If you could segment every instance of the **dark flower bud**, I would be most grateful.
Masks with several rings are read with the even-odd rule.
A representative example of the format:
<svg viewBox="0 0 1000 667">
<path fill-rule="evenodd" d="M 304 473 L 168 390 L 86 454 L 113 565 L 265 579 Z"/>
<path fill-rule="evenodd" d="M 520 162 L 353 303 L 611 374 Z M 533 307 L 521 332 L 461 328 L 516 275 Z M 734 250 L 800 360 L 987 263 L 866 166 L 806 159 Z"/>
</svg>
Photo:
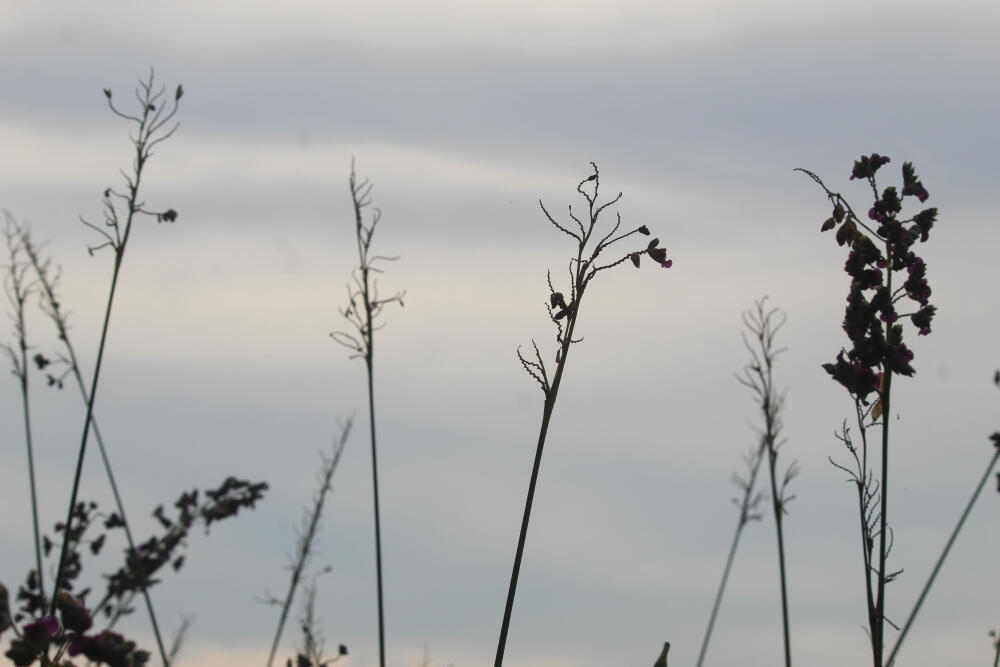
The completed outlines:
<svg viewBox="0 0 1000 667">
<path fill-rule="evenodd" d="M 60 629 L 59 623 L 55 616 L 50 615 L 40 618 L 33 622 L 26 625 L 22 628 L 22 635 L 24 640 L 35 650 L 36 654 L 47 649 L 51 639 L 59 633 Z"/>
<path fill-rule="evenodd" d="M 34 663 L 36 658 L 40 652 L 32 647 L 26 639 L 16 638 L 11 642 L 9 650 L 5 654 L 12 662 L 17 667 L 26 667 Z"/>
<path fill-rule="evenodd" d="M 104 192 L 104 198 L 109 198 L 111 193 L 111 192 L 110 188 L 106 188 Z"/>
<path fill-rule="evenodd" d="M 636 268 L 640 268 L 640 257 L 641 257 L 640 253 L 634 252 L 629 255 L 630 260 Z"/>
<path fill-rule="evenodd" d="M 649 236 L 650 234 L 650 230 L 646 227 L 648 226 L 642 225 L 644 226 L 639 227 L 637 231 L 641 234 L 644 235 Z"/>
<path fill-rule="evenodd" d="M 843 206 L 839 202 L 834 207 L 832 216 L 834 220 L 838 223 L 843 221 L 845 213 Z"/>
<path fill-rule="evenodd" d="M 71 632 L 84 633 L 92 626 L 92 620 L 90 612 L 82 602 L 63 589 L 56 594 L 56 605 L 60 612 L 64 627 Z"/>
<path fill-rule="evenodd" d="M 586 180 L 585 178 L 585 182 L 592 181 L 596 180 L 598 176 L 597 175 L 596 173 L 587 178 Z"/>
<path fill-rule="evenodd" d="M 824 232 L 834 228 L 836 224 L 836 221 L 832 216 L 824 221 L 821 227 L 821 232 Z"/>
<path fill-rule="evenodd" d="M 929 194 L 917 177 L 914 169 L 912 163 L 907 162 L 903 164 L 902 174 L 903 172 L 904 186 L 902 192 L 903 196 L 911 195 L 916 197 L 923 203 L 929 196 Z"/>
<path fill-rule="evenodd" d="M 32 357 L 36 365 L 39 370 L 43 369 L 51 363 L 43 354 L 39 353 Z"/>
<path fill-rule="evenodd" d="M 871 178 L 879 168 L 891 160 L 887 157 L 882 156 L 874 152 L 871 156 L 862 156 L 859 160 L 855 161 L 852 171 L 851 180 L 858 178 Z"/>
<path fill-rule="evenodd" d="M 176 90 L 175 97 L 175 101 L 179 100 L 182 97 L 183 93 L 183 89 L 181 85 L 178 85 Z"/>
<path fill-rule="evenodd" d="M 920 232 L 920 239 L 922 243 L 927 241 L 929 232 L 936 220 L 938 210 L 935 208 L 928 208 L 915 215 L 913 220 Z"/>
<path fill-rule="evenodd" d="M 159 222 L 164 221 L 168 222 L 172 222 L 176 221 L 178 214 L 174 209 L 169 209 L 165 212 L 157 215 L 157 221 Z"/>
<path fill-rule="evenodd" d="M 849 221 L 842 225 L 841 225 L 836 234 L 836 238 L 838 245 L 842 246 L 853 240 L 857 232 L 856 227 L 853 221 Z"/>
<path fill-rule="evenodd" d="M 110 89 L 106 88 L 103 91 L 107 99 L 110 100 L 112 94 Z"/>
<path fill-rule="evenodd" d="M 344 644 L 340 644 L 338 648 L 338 655 L 345 656 L 349 655 L 348 654 L 348 649 L 346 645 Z"/>
<path fill-rule="evenodd" d="M 936 312 L 936 307 L 929 305 L 922 308 L 911 316 L 911 321 L 919 330 L 918 335 L 926 335 L 930 333 L 931 329 L 931 322 Z"/>
<path fill-rule="evenodd" d="M 557 307 L 564 308 L 566 307 L 566 305 L 563 294 L 558 292 L 555 292 L 550 295 L 550 303 L 553 308 Z"/>
<path fill-rule="evenodd" d="M 647 251 L 650 257 L 655 261 L 662 264 L 666 261 L 666 250 L 662 248 L 652 248 Z"/>
</svg>

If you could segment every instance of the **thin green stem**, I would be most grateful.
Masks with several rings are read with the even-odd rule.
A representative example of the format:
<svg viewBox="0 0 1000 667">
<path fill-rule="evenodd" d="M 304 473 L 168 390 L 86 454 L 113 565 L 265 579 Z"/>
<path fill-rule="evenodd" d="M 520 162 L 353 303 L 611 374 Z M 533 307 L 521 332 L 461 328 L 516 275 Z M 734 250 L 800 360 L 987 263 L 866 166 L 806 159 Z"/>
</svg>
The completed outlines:
<svg viewBox="0 0 1000 667">
<path fill-rule="evenodd" d="M 64 533 L 55 583 L 53 590 L 57 593 L 62 582 L 70 540 L 73 515 L 77 499 L 83 464 L 93 413 L 93 408 L 105 346 L 111 311 L 121 264 L 121 254 L 117 253 L 116 257 L 109 294 L 104 316 L 95 367 L 87 402 L 87 408 L 71 493 L 66 522 L 64 524 Z M 50 613 L 55 613 L 55 601 L 56 595 L 54 593 L 50 606 Z"/>
<path fill-rule="evenodd" d="M 777 542 L 779 559 L 779 568 L 785 658 L 785 667 L 791 667 L 790 635 L 785 556 L 783 534 L 783 505 L 780 499 L 775 476 L 775 454 L 773 448 L 773 443 L 769 443 L 770 473 L 773 507 L 775 517 Z M 768 438 L 774 437 L 769 433 Z"/>
<path fill-rule="evenodd" d="M 901 631 L 899 636 L 886 662 L 886 667 L 892 667 L 896 655 L 903 642 L 929 591 L 934 582 L 939 571 L 950 551 L 957 537 L 979 496 L 1000 456 L 1000 449 L 999 447 L 992 457 L 984 473 L 951 534 L 948 540 Z"/>
<path fill-rule="evenodd" d="M 891 390 L 892 372 L 887 363 L 883 365 L 882 389 L 880 393 L 882 432 L 881 479 L 880 481 L 879 558 L 876 604 L 875 625 L 872 629 L 873 661 L 874 667 L 881 667 L 884 650 L 885 603 L 886 563 L 888 545 L 887 512 L 888 479 L 889 428 L 891 409 Z M 892 291 L 892 245 L 886 241 L 886 256 L 889 262 L 886 280 L 886 289 L 890 295 Z M 887 323 L 886 328 L 888 334 L 891 324 Z"/>
<path fill-rule="evenodd" d="M 369 353 L 366 359 L 366 364 L 368 375 L 369 419 L 371 438 L 374 512 L 374 521 L 376 556 L 377 601 L 378 611 L 379 651 L 380 667 L 385 667 L 385 634 L 383 594 L 382 553 L 381 544 L 380 511 L 377 458 L 376 449 L 375 412 L 373 386 L 373 340 L 369 339 Z M 369 306 L 368 311 L 369 328 L 371 325 L 371 314 Z"/>
<path fill-rule="evenodd" d="M 726 562 L 703 639 L 697 662 L 695 667 L 701 667 L 704 660 L 725 589 L 741 535 L 746 523 L 741 512 L 741 516 L 733 537 Z"/>
<path fill-rule="evenodd" d="M 583 292 L 579 290 L 577 294 L 576 308 L 568 319 L 567 330 L 562 343 L 560 357 L 550 389 L 547 391 L 543 409 L 543 415 L 522 519 L 501 629 L 495 661 L 495 667 L 502 666 L 519 574 L 538 475 L 544 446 L 550 421 L 568 354 Z"/>
</svg>

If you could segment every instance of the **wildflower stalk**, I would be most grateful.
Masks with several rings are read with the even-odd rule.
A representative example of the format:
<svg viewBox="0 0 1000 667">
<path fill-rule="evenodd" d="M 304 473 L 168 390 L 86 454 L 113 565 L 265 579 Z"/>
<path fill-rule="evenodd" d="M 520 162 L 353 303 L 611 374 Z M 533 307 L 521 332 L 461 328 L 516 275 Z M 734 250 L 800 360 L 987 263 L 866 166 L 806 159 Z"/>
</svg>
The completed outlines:
<svg viewBox="0 0 1000 667">
<path fill-rule="evenodd" d="M 380 514 L 373 370 L 374 352 L 374 331 L 379 328 L 375 322 L 386 304 L 395 302 L 403 305 L 404 292 L 383 299 L 379 296 L 377 282 L 372 274 L 382 273 L 376 263 L 382 261 L 395 261 L 399 256 L 391 257 L 371 254 L 371 245 L 374 231 L 381 218 L 381 211 L 374 207 L 370 222 L 366 224 L 363 215 L 364 211 L 371 203 L 370 195 L 373 185 L 366 179 L 358 183 L 353 158 L 349 182 L 355 217 L 355 227 L 359 266 L 352 274 L 353 284 L 348 286 L 348 305 L 339 312 L 351 323 L 357 335 L 340 331 L 330 333 L 333 339 L 353 352 L 350 358 L 364 358 L 367 375 L 367 385 L 372 465 L 378 620 L 379 650 L 379 667 L 385 667 L 385 635 Z"/>
<path fill-rule="evenodd" d="M 764 425 L 761 436 L 763 448 L 767 456 L 773 515 L 775 520 L 778 553 L 785 663 L 786 667 L 791 667 L 791 657 L 786 565 L 783 532 L 783 520 L 787 505 L 795 496 L 787 496 L 787 485 L 797 474 L 798 470 L 794 461 L 787 469 L 781 481 L 778 481 L 777 464 L 778 449 L 784 443 L 778 439 L 782 428 L 781 415 L 784 405 L 784 397 L 775 390 L 773 380 L 773 366 L 777 356 L 786 348 L 774 349 L 774 338 L 777 332 L 785 323 L 787 317 L 776 308 L 765 312 L 766 297 L 755 303 L 755 310 L 744 314 L 744 323 L 757 340 L 760 355 L 747 343 L 753 360 L 745 370 L 744 378 L 738 378 L 744 385 L 750 387 L 755 393 L 761 409 Z M 781 317 L 776 324 L 774 317 L 780 313 Z"/>
<path fill-rule="evenodd" d="M 21 391 L 31 505 L 36 567 L 39 595 L 44 604 L 45 596 L 36 484 L 30 411 L 27 348 L 27 335 L 25 315 L 25 302 L 37 289 L 37 284 L 27 278 L 28 266 L 19 258 L 26 248 L 21 236 L 25 231 L 8 212 L 4 211 L 6 220 L 4 234 L 10 258 L 10 263 L 4 282 L 5 292 L 14 310 L 14 325 L 17 337 L 16 348 L 5 344 L 1 346 L 9 354 L 13 367 L 13 373 L 18 379 Z"/>
<path fill-rule="evenodd" d="M 314 550 L 313 545 L 319 530 L 319 522 L 326 498 L 332 487 L 332 478 L 338 464 L 352 427 L 353 419 L 349 419 L 343 427 L 332 456 L 328 459 L 324 456 L 319 476 L 320 485 L 313 500 L 312 510 L 307 519 L 297 544 L 295 562 L 292 569 L 288 590 L 283 602 L 278 624 L 266 667 L 272 666 L 292 602 L 307 563 Z"/>
<path fill-rule="evenodd" d="M 859 466 L 857 472 L 835 463 L 839 468 L 848 472 L 858 489 L 870 634 L 874 667 L 881 667 L 885 644 L 885 586 L 900 573 L 887 571 L 886 562 L 892 547 L 892 533 L 887 521 L 889 432 L 893 375 L 913 376 L 913 354 L 903 342 L 903 328 L 899 318 L 909 318 L 921 336 L 929 333 L 936 308 L 928 303 L 931 292 L 926 280 L 926 264 L 912 249 L 918 241 L 925 242 L 937 217 L 937 208 L 927 208 L 906 219 L 901 219 L 903 200 L 909 195 L 923 202 L 930 196 L 908 161 L 902 167 L 903 189 L 892 186 L 879 191 L 874 174 L 891 159 L 875 153 L 856 160 L 850 177 L 867 183 L 875 200 L 864 222 L 841 194 L 831 191 L 815 173 L 799 168 L 824 190 L 834 212 L 821 226 L 821 232 L 840 226 L 836 234 L 838 245 L 851 247 L 844 269 L 852 277 L 843 327 L 852 343 L 851 351 L 841 350 L 834 363 L 824 364 L 824 369 L 852 395 L 863 443 L 860 459 L 844 427 L 841 438 Z M 877 424 L 881 429 L 881 473 L 877 487 L 868 470 L 866 429 Z M 920 304 L 918 310 L 900 315 L 896 306 L 904 297 Z M 905 269 L 908 275 L 902 286 L 893 287 L 893 273 Z M 878 537 L 877 569 L 872 567 L 874 539 Z M 874 393 L 877 400 L 869 406 L 868 397 Z M 870 577 L 875 576 L 874 590 Z M 873 507 L 877 496 L 878 508 Z"/>
<path fill-rule="evenodd" d="M 638 269 L 641 255 L 647 254 L 664 268 L 669 268 L 673 262 L 666 258 L 666 249 L 658 247 L 659 239 L 653 239 L 646 248 L 628 253 L 604 265 L 597 265 L 597 259 L 601 252 L 613 244 L 635 234 L 650 235 L 649 230 L 644 226 L 616 236 L 621 223 L 620 213 L 613 228 L 603 237 L 594 236 L 599 216 L 608 207 L 618 202 L 622 194 L 603 204 L 598 204 L 599 172 L 595 164 L 591 163 L 593 174 L 580 182 L 575 189 L 587 200 L 588 212 L 586 223 L 575 216 L 570 205 L 569 215 L 576 224 L 576 228 L 564 226 L 555 220 L 539 200 L 542 211 L 551 224 L 577 242 L 576 256 L 569 262 L 570 286 L 569 301 L 552 287 L 551 273 L 548 278 L 550 297 L 546 306 L 550 317 L 557 329 L 556 369 L 551 381 L 537 344 L 532 341 L 534 360 L 527 359 L 518 348 L 517 355 L 526 372 L 540 385 L 544 395 L 542 419 L 525 504 L 495 660 L 495 667 L 501 667 L 503 660 L 519 573 L 544 445 L 571 345 L 583 339 L 573 339 L 584 293 L 591 280 L 601 271 L 612 268 L 630 259 Z M 590 183 L 594 184 L 592 194 L 583 187 Z M 592 244 L 592 239 L 601 238 Z"/>
<path fill-rule="evenodd" d="M 65 348 L 70 372 L 74 378 L 84 404 L 88 405 L 89 399 L 75 350 L 70 338 L 65 314 L 62 310 L 55 291 L 58 283 L 58 275 L 52 275 L 49 271 L 51 260 L 42 260 L 28 230 L 23 230 L 21 238 L 27 255 L 39 282 L 43 310 L 50 318 L 56 327 L 59 339 Z M 96 417 L 92 415 L 90 423 L 123 528 L 130 553 L 137 553 L 135 542 L 124 505 Z M 156 639 L 160 642 L 160 634 L 154 607 L 148 589 L 147 574 L 140 571 L 141 588 L 145 604 Z M 50 381 L 61 384 L 61 380 L 50 376 Z M 40 365 L 50 363 L 44 359 L 40 360 L 36 357 Z"/>
<path fill-rule="evenodd" d="M 996 450 L 991 458 L 987 467 L 951 534 L 903 627 L 894 645 L 886 662 L 886 667 L 892 667 L 895 657 L 919 611 L 937 575 L 957 537 L 1000 457 L 1000 433 L 995 433 L 991 436 Z"/>
<path fill-rule="evenodd" d="M 142 111 L 135 116 L 124 113 L 114 106 L 110 89 L 104 90 L 110 109 L 115 115 L 135 123 L 137 127 L 132 138 L 135 151 L 131 174 L 122 173 L 127 187 L 123 193 L 108 187 L 104 194 L 104 223 L 102 228 L 81 218 L 81 222 L 101 234 L 105 241 L 87 250 L 91 253 L 105 247 L 111 247 L 114 253 L 113 271 L 106 304 L 91 385 L 87 395 L 87 406 L 65 526 L 65 535 L 70 535 L 84 459 L 93 417 L 93 411 L 105 349 L 111 314 L 122 264 L 135 217 L 139 213 L 156 217 L 158 221 L 176 221 L 177 213 L 172 209 L 160 213 L 147 210 L 138 196 L 143 170 L 154 146 L 172 136 L 178 125 L 165 129 L 176 113 L 183 90 L 181 86 L 177 86 L 172 106 L 163 102 L 164 88 L 154 91 L 154 78 L 151 70 L 148 80 L 140 82 L 135 94 Z M 63 577 L 70 540 L 64 538 L 60 554 L 55 586 L 57 592 Z M 147 596 L 147 601 L 161 658 L 166 667 L 170 664 Z M 122 201 L 126 208 L 125 219 L 121 220 L 112 198 Z M 49 611 L 55 611 L 55 595 Z"/>
</svg>

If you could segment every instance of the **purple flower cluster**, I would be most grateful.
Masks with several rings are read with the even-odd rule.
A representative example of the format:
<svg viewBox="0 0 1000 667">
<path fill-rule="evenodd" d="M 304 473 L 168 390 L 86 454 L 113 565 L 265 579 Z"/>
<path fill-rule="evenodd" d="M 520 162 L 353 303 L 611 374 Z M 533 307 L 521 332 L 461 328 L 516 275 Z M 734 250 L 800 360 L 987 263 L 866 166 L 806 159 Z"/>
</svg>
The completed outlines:
<svg viewBox="0 0 1000 667">
<path fill-rule="evenodd" d="M 48 657 L 50 649 L 57 649 L 56 660 L 65 651 L 71 657 L 82 655 L 90 661 L 112 667 L 141 667 L 148 662 L 149 653 L 136 648 L 135 643 L 126 639 L 120 634 L 106 630 L 93 635 L 85 634 L 93 625 L 91 612 L 80 599 L 61 589 L 56 596 L 56 606 L 60 616 L 47 615 L 25 624 L 20 630 L 12 623 L 6 588 L 0 583 L 0 633 L 11 627 L 17 635 L 11 642 L 8 650 L 5 654 L 16 667 L 26 667 L 39 661 L 43 664 L 53 664 Z"/>
<path fill-rule="evenodd" d="M 843 325 L 852 345 L 851 350 L 841 350 L 834 363 L 825 364 L 824 369 L 863 403 L 872 392 L 880 389 L 882 372 L 886 371 L 907 376 L 913 375 L 913 352 L 903 343 L 900 317 L 908 317 L 921 336 L 930 333 L 935 307 L 929 304 L 931 291 L 926 279 L 926 263 L 912 250 L 915 243 L 926 241 L 937 216 L 937 208 L 927 208 L 907 219 L 900 219 L 904 197 L 912 196 L 924 203 L 929 195 L 909 162 L 902 166 L 903 188 L 887 187 L 879 193 L 875 178 L 877 170 L 891 160 L 874 152 L 855 161 L 850 179 L 867 179 L 877 198 L 866 214 L 871 223 L 860 220 L 838 194 L 828 192 L 834 207 L 832 216 L 823 223 L 821 230 L 826 231 L 840 226 L 836 234 L 837 244 L 851 248 L 844 269 L 852 278 Z M 898 302 L 906 296 L 918 306 L 915 311 L 901 315 L 897 310 Z M 907 276 L 901 286 L 892 286 L 893 273 L 905 271 Z"/>
</svg>

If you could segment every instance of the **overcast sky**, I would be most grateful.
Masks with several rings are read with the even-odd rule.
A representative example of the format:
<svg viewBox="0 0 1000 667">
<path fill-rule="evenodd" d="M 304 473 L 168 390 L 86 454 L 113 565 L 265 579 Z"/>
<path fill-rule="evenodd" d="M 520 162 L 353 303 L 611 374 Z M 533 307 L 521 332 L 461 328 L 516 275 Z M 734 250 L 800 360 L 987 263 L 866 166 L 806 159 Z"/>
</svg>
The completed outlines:
<svg viewBox="0 0 1000 667">
<path fill-rule="evenodd" d="M 263 665 L 278 613 L 253 597 L 284 592 L 296 525 L 315 488 L 314 471 L 347 416 L 359 418 L 334 481 L 322 529 L 318 610 L 329 645 L 348 644 L 350 667 L 377 665 L 370 466 L 363 365 L 330 339 L 356 257 L 347 179 L 353 155 L 384 215 L 374 242 L 379 253 L 403 256 L 379 280 L 384 292 L 406 290 L 405 309 L 388 307 L 377 338 L 376 379 L 389 665 L 415 667 L 426 649 L 435 667 L 492 665 L 541 413 L 542 394 L 514 356 L 534 338 L 551 359 L 554 331 L 546 316 L 546 270 L 562 281 L 573 243 L 544 220 L 538 200 L 557 216 L 584 203 L 574 189 L 595 161 L 626 228 L 648 225 L 674 260 L 673 269 L 621 267 L 600 277 L 588 292 L 546 447 L 507 649 L 507 664 L 531 667 L 649 665 L 669 639 L 672 666 L 694 665 L 736 518 L 731 477 L 754 442 L 752 397 L 732 376 L 746 361 L 739 315 L 765 294 L 788 314 L 775 381 L 788 389 L 784 462 L 801 466 L 785 523 L 794 661 L 817 667 L 864 663 L 868 647 L 855 497 L 828 457 L 845 457 L 833 433 L 853 411 L 850 397 L 821 370 L 848 341 L 840 328 L 848 285 L 842 248 L 818 229 L 830 210 L 821 189 L 793 168 L 808 167 L 864 210 L 870 194 L 848 176 L 862 152 L 890 155 L 883 182 L 898 185 L 900 164 L 912 160 L 941 216 L 922 253 L 939 313 L 930 337 L 907 335 L 918 374 L 894 383 L 889 517 L 896 537 L 890 565 L 905 572 L 888 589 L 888 616 L 901 625 L 993 451 L 986 437 L 1000 427 L 1000 392 L 990 382 L 1000 364 L 995 204 L 1000 148 L 1000 6 L 991 1 L 921 2 L 522 2 L 241 2 L 71 4 L 0 2 L 0 206 L 31 227 L 63 268 L 63 298 L 86 369 L 91 370 L 113 257 L 85 250 L 96 238 L 77 218 L 99 219 L 101 194 L 130 162 L 128 125 L 107 110 L 104 87 L 127 107 L 136 81 L 151 68 L 169 91 L 183 83 L 178 133 L 156 149 L 143 181 L 143 198 L 152 209 L 177 209 L 176 224 L 138 223 L 125 258 L 96 408 L 138 534 L 154 529 L 148 511 L 191 488 L 216 486 L 230 473 L 271 484 L 259 509 L 190 538 L 187 566 L 155 589 L 154 600 L 168 635 L 184 613 L 196 616 L 179 665 Z M 987 665 L 993 654 L 986 632 L 1000 626 L 999 497 L 992 482 L 968 522 L 900 655 L 900 666 Z M 708 665 L 774 665 L 782 656 L 774 524 L 770 516 L 746 529 L 709 653 Z M 0 579 L 13 591 L 33 562 L 19 394 L 13 377 L 0 386 Z M 47 389 L 35 373 L 33 395 L 42 521 L 49 528 L 65 511 L 83 412 L 77 394 Z M 95 456 L 88 457 L 81 493 L 111 510 L 107 484 Z M 48 322 L 32 310 L 28 329 L 40 352 L 56 350 Z M 139 611 L 120 628 L 152 650 L 147 619 Z M 290 623 L 282 655 L 290 656 L 301 638 Z"/>
</svg>

